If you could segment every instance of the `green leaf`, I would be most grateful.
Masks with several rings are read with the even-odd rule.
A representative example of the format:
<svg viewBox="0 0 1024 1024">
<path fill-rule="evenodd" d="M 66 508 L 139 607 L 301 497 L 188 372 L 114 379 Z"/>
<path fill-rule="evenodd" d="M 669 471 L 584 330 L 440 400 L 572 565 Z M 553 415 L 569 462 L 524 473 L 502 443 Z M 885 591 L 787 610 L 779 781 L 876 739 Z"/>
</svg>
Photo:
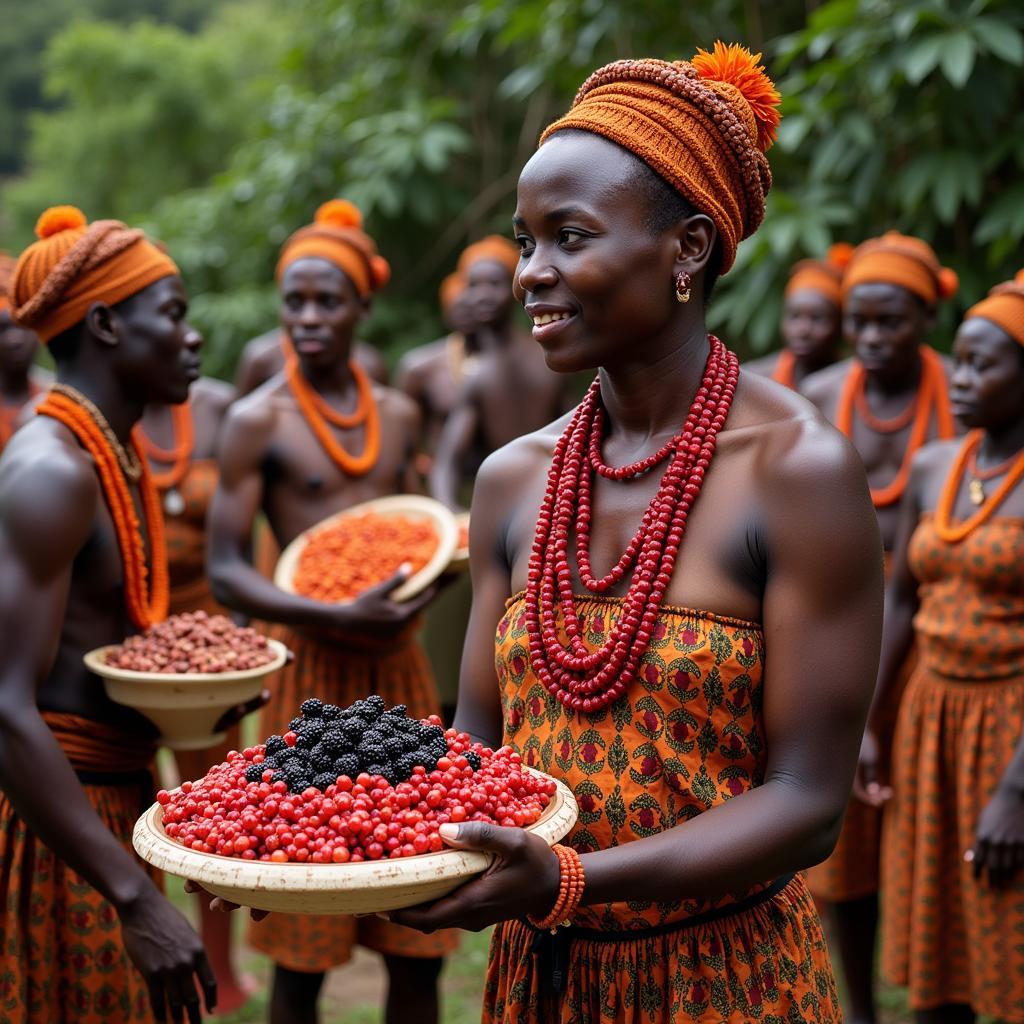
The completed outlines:
<svg viewBox="0 0 1024 1024">
<path fill-rule="evenodd" d="M 976 55 L 976 48 L 974 40 L 965 32 L 959 32 L 949 37 L 944 43 L 941 61 L 943 72 L 948 81 L 956 88 L 960 89 L 964 87 L 970 77 L 974 67 Z"/>
<path fill-rule="evenodd" d="M 969 26 L 988 52 L 1002 60 L 1017 66 L 1024 64 L 1024 38 L 1014 26 L 1005 21 L 987 16 L 980 16 L 970 21 Z"/>
<path fill-rule="evenodd" d="M 944 41 L 942 37 L 933 35 L 923 39 L 911 46 L 903 62 L 903 69 L 908 81 L 915 86 L 923 81 L 938 65 L 943 55 Z"/>
</svg>

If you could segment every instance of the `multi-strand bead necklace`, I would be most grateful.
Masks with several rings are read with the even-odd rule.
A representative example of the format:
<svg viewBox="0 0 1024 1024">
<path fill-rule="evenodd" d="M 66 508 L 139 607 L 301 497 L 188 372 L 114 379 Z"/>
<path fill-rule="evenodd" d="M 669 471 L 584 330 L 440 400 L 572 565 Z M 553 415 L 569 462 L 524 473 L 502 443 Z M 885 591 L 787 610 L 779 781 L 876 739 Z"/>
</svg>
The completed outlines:
<svg viewBox="0 0 1024 1024">
<path fill-rule="evenodd" d="M 700 490 L 732 401 L 738 377 L 738 358 L 718 339 L 709 335 L 710 350 L 701 382 L 682 429 L 653 455 L 622 467 L 608 466 L 601 457 L 604 423 L 599 380 L 595 380 L 555 447 L 529 564 L 526 615 L 532 666 L 542 684 L 567 707 L 590 714 L 606 706 L 625 693 L 649 644 L 659 609 L 669 583 L 688 517 Z M 668 461 L 659 489 L 625 551 L 607 575 L 595 578 L 590 560 L 591 489 L 593 472 L 611 480 L 631 480 Z M 569 564 L 569 546 L 574 527 L 579 578 L 591 593 L 604 593 L 633 572 L 620 616 L 604 645 L 589 651 L 581 634 Z M 556 616 L 560 606 L 568 647 L 560 639 Z"/>
</svg>

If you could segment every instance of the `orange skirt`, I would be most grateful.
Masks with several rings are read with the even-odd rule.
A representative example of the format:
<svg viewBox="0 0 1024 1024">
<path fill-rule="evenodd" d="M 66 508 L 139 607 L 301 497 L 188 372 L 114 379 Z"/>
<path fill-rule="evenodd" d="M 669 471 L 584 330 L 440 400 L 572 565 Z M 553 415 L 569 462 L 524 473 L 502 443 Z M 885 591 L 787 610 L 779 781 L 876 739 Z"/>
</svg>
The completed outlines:
<svg viewBox="0 0 1024 1024">
<path fill-rule="evenodd" d="M 8 800 L 0 793 L 0 949 L 4 950 L 0 975 L 0 1020 L 7 1024 L 138 1024 L 153 1021 L 145 982 L 124 951 L 118 915 L 112 905 L 29 831 Z M 141 809 L 139 782 L 132 781 L 124 785 L 83 785 L 83 790 L 103 823 L 129 851 L 133 827 Z"/>
<path fill-rule="evenodd" d="M 880 887 L 883 809 L 873 807 L 851 796 L 836 847 L 826 860 L 805 872 L 809 888 L 816 898 L 825 902 L 836 903 L 858 899 L 877 893 Z M 891 694 L 883 718 L 884 725 L 880 743 L 891 748 L 893 731 L 902 695 L 916 664 L 916 652 L 912 650 L 902 668 L 895 689 Z"/>
<path fill-rule="evenodd" d="M 389 705 L 405 703 L 411 716 L 422 718 L 438 712 L 438 699 L 426 657 L 411 635 L 378 647 L 377 651 L 353 650 L 287 627 L 274 627 L 273 632 L 295 655 L 294 661 L 277 674 L 273 699 L 261 713 L 260 738 L 285 731 L 290 720 L 298 715 L 301 702 L 312 696 L 343 707 L 377 692 Z M 448 930 L 426 935 L 375 917 L 355 918 L 342 916 L 273 914 L 261 922 L 250 924 L 249 943 L 268 956 L 277 964 L 296 971 L 323 972 L 348 961 L 356 943 L 386 955 L 435 958 L 452 951 L 458 945 L 458 931 Z"/>
<path fill-rule="evenodd" d="M 796 877 L 777 895 L 761 905 L 720 919 L 671 933 L 620 942 L 578 940 L 571 943 L 565 991 L 558 995 L 549 988 L 531 948 L 536 933 L 518 920 L 497 927 L 492 941 L 485 993 L 483 1024 L 674 1024 L 687 1021 L 696 1024 L 738 1024 L 759 1020 L 804 1024 L 841 1024 L 842 1015 L 827 949 L 816 910 L 800 875 Z"/>
<path fill-rule="evenodd" d="M 882 939 L 882 970 L 891 983 L 909 987 L 911 1008 L 926 1009 L 950 1003 L 969 1004 L 977 1014 L 991 1016 L 1011 1024 L 1024 1024 L 1024 872 L 1018 872 L 1006 888 L 993 890 L 985 878 L 976 880 L 963 854 L 973 846 L 979 816 L 994 792 L 1024 732 L 1024 678 L 978 683 L 952 681 L 923 667 L 912 677 L 902 704 L 895 740 L 894 795 L 886 815 L 883 851 L 883 883 L 885 894 Z"/>
</svg>

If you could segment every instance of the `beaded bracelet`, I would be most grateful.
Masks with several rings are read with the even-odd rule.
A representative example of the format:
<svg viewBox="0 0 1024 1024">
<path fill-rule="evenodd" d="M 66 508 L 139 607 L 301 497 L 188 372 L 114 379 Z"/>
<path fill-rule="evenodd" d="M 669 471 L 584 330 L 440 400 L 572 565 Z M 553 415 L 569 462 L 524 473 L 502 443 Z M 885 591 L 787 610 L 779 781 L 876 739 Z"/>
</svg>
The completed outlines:
<svg viewBox="0 0 1024 1024">
<path fill-rule="evenodd" d="M 549 930 L 554 935 L 559 926 L 568 926 L 572 915 L 580 905 L 585 885 L 584 868 L 579 854 L 573 848 L 557 844 L 551 849 L 558 856 L 560 872 L 559 893 L 554 906 L 547 916 L 540 920 L 529 914 L 528 919 L 533 926 L 540 930 Z"/>
</svg>

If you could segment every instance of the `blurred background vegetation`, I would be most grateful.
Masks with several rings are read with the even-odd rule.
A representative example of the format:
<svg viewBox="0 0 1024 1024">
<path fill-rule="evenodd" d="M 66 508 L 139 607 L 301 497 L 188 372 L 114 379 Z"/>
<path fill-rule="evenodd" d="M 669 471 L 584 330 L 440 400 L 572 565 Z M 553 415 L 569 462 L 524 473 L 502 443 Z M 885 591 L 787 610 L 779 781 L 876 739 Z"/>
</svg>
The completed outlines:
<svg viewBox="0 0 1024 1024">
<path fill-rule="evenodd" d="M 775 180 L 766 221 L 716 295 L 711 322 L 744 355 L 773 348 L 784 276 L 795 259 L 822 254 L 831 240 L 857 241 L 891 227 L 925 236 L 960 274 L 963 288 L 940 326 L 947 337 L 959 312 L 1020 267 L 1024 218 L 1024 7 L 1016 0 L 717 0 L 696 6 L 665 0 L 432 0 L 100 0 L 33 0 L 11 6 L 0 41 L 0 247 L 15 251 L 28 242 L 39 210 L 58 201 L 78 204 L 93 218 L 111 216 L 142 224 L 170 247 L 191 289 L 194 319 L 207 335 L 207 371 L 230 377 L 241 344 L 275 323 L 272 275 L 278 245 L 326 199 L 339 194 L 357 201 L 395 274 L 365 332 L 392 357 L 441 333 L 435 289 L 465 243 L 488 231 L 508 232 L 517 176 L 547 121 L 565 109 L 586 73 L 612 59 L 628 56 L 686 57 L 718 36 L 760 49 L 785 98 L 780 140 L 770 154 Z"/>
</svg>

